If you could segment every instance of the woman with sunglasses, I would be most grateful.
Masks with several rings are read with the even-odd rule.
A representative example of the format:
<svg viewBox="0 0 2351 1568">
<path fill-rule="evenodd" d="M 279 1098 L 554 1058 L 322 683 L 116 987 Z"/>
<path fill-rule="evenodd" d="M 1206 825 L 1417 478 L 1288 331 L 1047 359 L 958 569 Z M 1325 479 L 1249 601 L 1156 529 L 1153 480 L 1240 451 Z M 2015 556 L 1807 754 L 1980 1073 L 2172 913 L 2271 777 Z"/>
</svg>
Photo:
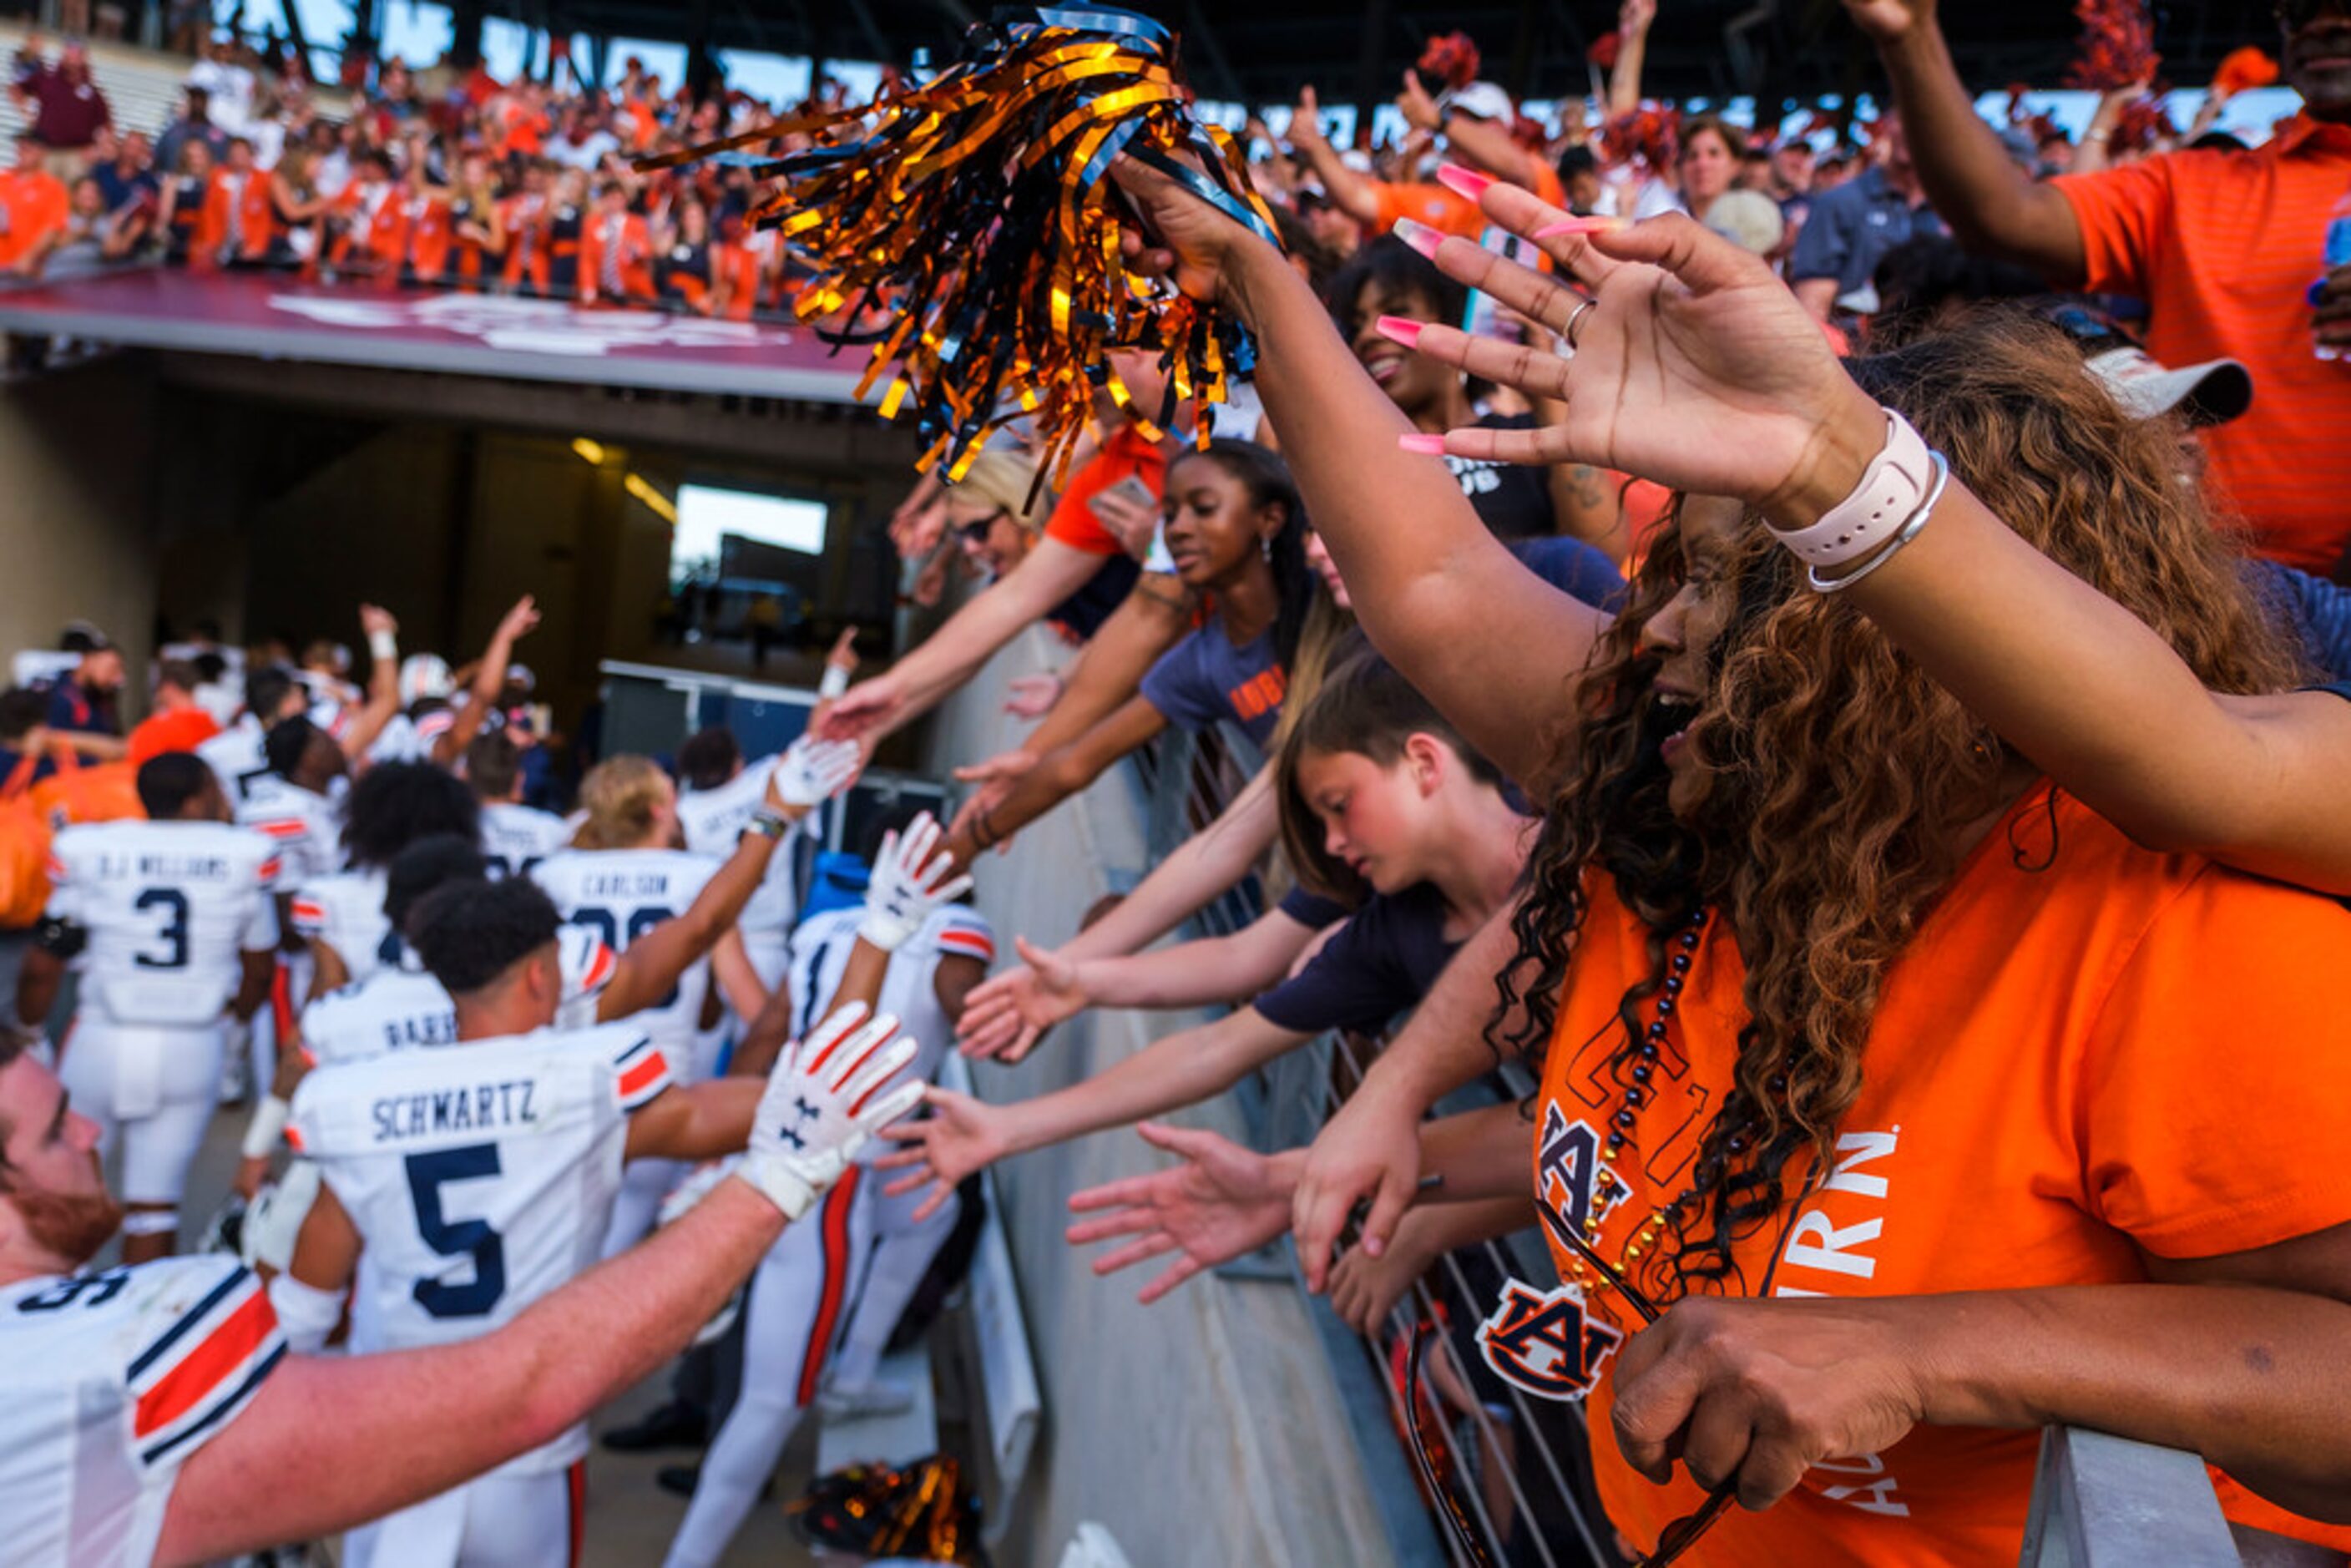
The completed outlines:
<svg viewBox="0 0 2351 1568">
<path fill-rule="evenodd" d="M 1912 539 L 1932 520 L 1987 508 L 2152 624 L 2209 685 L 2274 690 L 2294 669 L 2171 468 L 2163 433 L 2129 423 L 2043 328 L 1925 343 L 1849 381 L 1770 268 L 1676 214 L 1614 232 L 1548 214 L 1544 247 L 1589 298 L 1450 242 L 1436 258 L 1569 338 L 1562 455 L 1646 475 L 1682 492 L 1679 512 L 1587 664 L 1579 611 L 1531 581 L 1478 525 L 1441 470 L 1395 461 L 1435 444 L 1404 429 L 1267 247 L 1147 169 L 1115 173 L 1155 233 L 1134 259 L 1237 311 L 1263 344 L 1259 391 L 1373 639 L 1464 733 L 1550 802 L 1524 904 L 1501 934 L 1499 1041 L 1543 1061 L 1544 1087 L 1514 1143 L 1539 1204 L 1667 1312 L 1644 1332 L 1572 1241 L 1552 1249 L 1603 1334 L 1591 1397 L 1617 1440 L 1594 1446 L 1601 1489 L 1616 1528 L 1646 1550 L 1718 1490 L 1768 1513 L 1723 1526 L 1693 1556 L 1712 1563 L 2012 1561 L 2032 1479 L 2035 1426 L 2067 1421 L 2199 1451 L 2227 1470 L 2232 1515 L 2309 1537 L 2351 1497 L 2351 1184 L 2329 1153 L 2351 1129 L 2351 1102 L 2310 1093 L 2351 1038 L 2318 977 L 2351 938 L 2351 916 L 2329 901 L 2141 849 L 2066 797 L 1822 587 L 1885 564 L 1885 537 L 1841 510 L 1866 476 L 1922 481 L 1886 506 Z M 1475 1034 L 1384 1057 L 1329 1138 L 1416 1165 L 1418 1092 L 1491 1061 Z M 1301 1246 L 1311 1275 L 1364 1186 L 1301 1176 Z M 1517 456 L 1541 435 L 1489 432 L 1443 438 L 1466 455 Z M 1795 535 L 1828 518 L 1830 549 L 1802 562 L 1747 514 Z"/>
</svg>

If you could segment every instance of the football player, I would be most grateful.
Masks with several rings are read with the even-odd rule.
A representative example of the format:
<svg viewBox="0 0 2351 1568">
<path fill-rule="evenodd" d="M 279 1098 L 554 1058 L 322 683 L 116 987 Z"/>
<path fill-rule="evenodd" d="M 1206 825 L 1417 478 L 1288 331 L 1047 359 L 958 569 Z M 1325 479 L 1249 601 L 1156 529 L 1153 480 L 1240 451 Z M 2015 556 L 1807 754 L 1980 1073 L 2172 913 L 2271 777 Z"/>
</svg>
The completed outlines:
<svg viewBox="0 0 2351 1568">
<path fill-rule="evenodd" d="M 477 736 L 465 753 L 465 777 L 481 807 L 483 848 L 495 875 L 530 874 L 540 862 L 564 846 L 571 836 L 571 826 L 557 815 L 522 804 L 521 750 L 502 729 Z"/>
<path fill-rule="evenodd" d="M 391 1052 L 313 1071 L 297 1092 L 287 1141 L 318 1164 L 325 1186 L 303 1224 L 290 1270 L 272 1282 L 268 1297 L 297 1351 L 321 1345 L 341 1317 L 344 1291 L 359 1274 L 352 1345 L 359 1353 L 448 1344 L 495 1331 L 597 1260 L 627 1159 L 707 1160 L 746 1147 L 768 1085 L 753 1077 L 674 1087 L 662 1049 L 638 1022 L 556 1030 L 562 997 L 557 909 L 543 892 L 525 880 L 443 886 L 411 915 L 422 958 L 455 1000 L 459 1044 L 442 1050 Z M 353 1567 L 569 1563 L 577 1546 L 570 1534 L 588 1439 L 578 1424 L 486 1477 L 349 1534 L 342 1561 Z M 914 1054 L 907 1040 L 875 1057 L 896 1026 L 859 1008 L 838 1012 L 808 1043 L 820 1071 L 849 1065 L 841 1083 L 878 1098 Z M 808 1101 L 786 1106 L 778 1136 L 788 1144 L 821 1108 Z M 904 1082 L 889 1098 L 906 1103 Z"/>
<path fill-rule="evenodd" d="M 647 758 L 622 755 L 599 763 L 582 780 L 579 800 L 587 814 L 571 848 L 547 858 L 533 873 L 569 923 L 590 927 L 613 950 L 623 951 L 690 904 L 719 867 L 717 860 L 673 848 L 677 837 L 676 793 L 670 778 Z M 729 932 L 638 1020 L 664 1051 L 681 1082 L 707 1080 L 716 1067 L 716 1052 L 698 1046 L 697 1037 L 714 977 L 742 1017 L 757 1017 L 768 995 L 751 968 L 738 935 Z M 684 1174 L 683 1166 L 647 1161 L 632 1167 L 606 1239 L 607 1255 L 638 1240 L 651 1227 L 662 1199 Z"/>
<path fill-rule="evenodd" d="M 383 916 L 386 868 L 411 841 L 442 832 L 479 841 L 479 808 L 465 786 L 447 772 L 424 763 L 388 763 L 372 768 L 351 789 L 342 840 L 348 863 L 345 870 L 308 882 L 295 894 L 291 912 L 293 925 L 308 944 L 315 972 L 307 1000 L 327 994 L 399 960 L 400 940 Z"/>
<path fill-rule="evenodd" d="M 121 1186 L 129 1204 L 123 1255 L 135 1263 L 172 1252 L 185 1182 L 214 1104 L 232 1019 L 247 1022 L 267 995 L 279 933 L 271 891 L 277 876 L 277 852 L 268 838 L 230 825 L 227 803 L 210 768 L 190 753 L 170 753 L 147 761 L 135 779 L 148 819 L 67 827 L 52 843 L 51 895 L 18 977 L 17 1017 L 32 1023 L 47 1018 L 68 960 L 75 961 L 82 977 L 75 1019 L 60 1049 L 60 1074 L 98 1129 L 101 1145 L 121 1145 Z"/>
<path fill-rule="evenodd" d="M 753 1277 L 745 1305 L 740 1392 L 705 1454 L 687 1511 L 665 1562 L 669 1568 L 717 1564 L 774 1469 L 801 1415 L 821 1387 L 827 1357 L 849 1315 L 857 1281 L 882 1260 L 876 1231 L 889 1235 L 899 1254 L 872 1305 L 884 1340 L 956 1217 L 944 1208 L 919 1227 L 906 1221 L 920 1195 L 882 1201 L 878 1183 L 861 1166 L 849 1171 L 825 1199 L 821 1218 L 770 1249 Z M 863 905 L 811 916 L 793 936 L 789 990 L 778 994 L 743 1044 L 740 1063 L 753 1071 L 784 1041 L 795 1015 L 900 999 L 926 1017 L 932 1033 L 921 1037 L 909 1080 L 928 1082 L 966 994 L 984 977 L 994 950 L 992 934 L 977 913 L 953 904 L 972 881 L 956 873 L 935 821 L 925 812 L 883 838 Z M 859 1375 L 870 1385 L 871 1364 Z"/>
<path fill-rule="evenodd" d="M 81 1272 L 122 1218 L 99 1170 L 97 1123 L 73 1110 L 62 1084 L 16 1038 L 0 1036 L 0 1508 L 10 1560 L 93 1568 L 209 1562 L 334 1532 L 428 1499 L 549 1442 L 674 1354 L 723 1303 L 784 1226 L 812 1205 L 870 1133 L 909 1108 L 918 1086 L 874 1092 L 912 1056 L 911 1044 L 870 1038 L 861 1057 L 829 1027 L 776 1071 L 759 1102 L 748 1157 L 694 1211 L 644 1246 L 499 1316 L 499 1326 L 451 1343 L 383 1354 L 317 1358 L 290 1354 L 258 1280 L 234 1260 L 216 1253 Z"/>
</svg>

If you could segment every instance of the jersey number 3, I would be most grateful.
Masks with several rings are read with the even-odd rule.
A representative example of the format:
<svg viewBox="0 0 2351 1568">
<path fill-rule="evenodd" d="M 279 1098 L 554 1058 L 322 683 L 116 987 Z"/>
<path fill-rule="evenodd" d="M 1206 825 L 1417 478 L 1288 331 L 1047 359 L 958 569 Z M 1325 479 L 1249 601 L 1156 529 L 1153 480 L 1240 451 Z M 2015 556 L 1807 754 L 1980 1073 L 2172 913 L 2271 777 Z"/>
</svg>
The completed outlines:
<svg viewBox="0 0 2351 1568">
<path fill-rule="evenodd" d="M 421 1237 L 426 1245 L 443 1256 L 471 1256 L 475 1278 L 458 1285 L 434 1279 L 416 1281 L 413 1291 L 414 1300 L 431 1316 L 443 1319 L 481 1316 L 490 1312 L 504 1293 L 505 1280 L 502 1239 L 486 1219 L 445 1220 L 442 1210 L 442 1187 L 447 1183 L 493 1176 L 501 1173 L 496 1144 L 482 1144 L 408 1155 L 404 1162 Z"/>
<path fill-rule="evenodd" d="M 143 951 L 133 956 L 136 966 L 144 968 L 183 968 L 189 960 L 190 905 L 186 894 L 177 889 L 152 887 L 141 892 L 132 906 L 142 913 L 159 907 L 166 912 L 165 921 L 156 938 L 166 946 L 161 957 Z"/>
</svg>

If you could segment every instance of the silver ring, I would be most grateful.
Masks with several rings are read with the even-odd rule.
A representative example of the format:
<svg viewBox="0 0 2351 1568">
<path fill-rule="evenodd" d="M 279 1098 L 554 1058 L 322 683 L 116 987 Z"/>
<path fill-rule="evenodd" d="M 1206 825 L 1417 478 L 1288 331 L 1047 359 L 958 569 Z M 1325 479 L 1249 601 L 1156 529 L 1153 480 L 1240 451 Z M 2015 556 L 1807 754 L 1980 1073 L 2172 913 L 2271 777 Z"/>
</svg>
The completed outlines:
<svg viewBox="0 0 2351 1568">
<path fill-rule="evenodd" d="M 1586 312 L 1596 308 L 1598 302 L 1596 298 L 1588 297 L 1583 298 L 1572 314 L 1562 330 L 1562 338 L 1572 350 L 1579 349 L 1578 329 Z"/>
</svg>

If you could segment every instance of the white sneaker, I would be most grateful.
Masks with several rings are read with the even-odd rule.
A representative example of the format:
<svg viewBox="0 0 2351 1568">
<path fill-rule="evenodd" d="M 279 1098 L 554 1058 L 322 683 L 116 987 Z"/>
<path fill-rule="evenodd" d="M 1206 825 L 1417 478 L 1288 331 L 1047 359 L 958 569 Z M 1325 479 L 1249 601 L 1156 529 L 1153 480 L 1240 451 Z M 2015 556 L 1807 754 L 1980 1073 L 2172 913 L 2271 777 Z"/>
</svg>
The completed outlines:
<svg viewBox="0 0 2351 1568">
<path fill-rule="evenodd" d="M 902 1384 L 878 1379 L 867 1384 L 830 1385 L 820 1392 L 818 1402 L 820 1411 L 829 1419 L 841 1419 L 896 1416 L 912 1409 L 914 1402 L 914 1390 Z"/>
</svg>

